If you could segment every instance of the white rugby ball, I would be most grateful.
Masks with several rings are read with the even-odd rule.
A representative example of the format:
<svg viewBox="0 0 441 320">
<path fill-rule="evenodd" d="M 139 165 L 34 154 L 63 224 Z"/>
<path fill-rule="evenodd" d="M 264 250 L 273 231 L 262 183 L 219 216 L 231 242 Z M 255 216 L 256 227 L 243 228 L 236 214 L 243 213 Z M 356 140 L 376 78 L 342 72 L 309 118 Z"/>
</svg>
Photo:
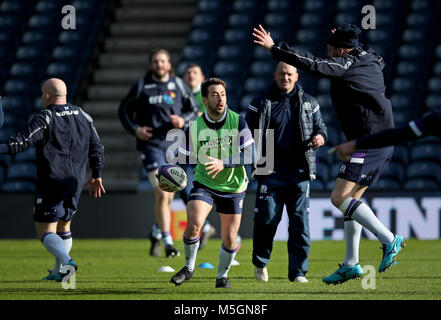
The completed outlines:
<svg viewBox="0 0 441 320">
<path fill-rule="evenodd" d="M 181 191 L 186 187 L 187 183 L 187 177 L 185 171 L 178 165 L 169 164 L 165 164 L 159 168 L 158 173 L 159 183 L 174 191 Z"/>
</svg>

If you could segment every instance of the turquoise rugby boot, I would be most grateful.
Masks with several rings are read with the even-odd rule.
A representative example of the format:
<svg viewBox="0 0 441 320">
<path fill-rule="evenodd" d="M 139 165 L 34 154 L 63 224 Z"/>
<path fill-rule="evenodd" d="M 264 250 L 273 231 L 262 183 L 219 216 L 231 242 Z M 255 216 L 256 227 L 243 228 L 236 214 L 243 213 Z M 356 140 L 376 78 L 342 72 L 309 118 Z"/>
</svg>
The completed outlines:
<svg viewBox="0 0 441 320">
<path fill-rule="evenodd" d="M 41 280 L 47 281 L 48 280 L 56 280 L 56 274 L 52 274 L 52 271 L 50 270 L 48 270 L 49 274 Z"/>
<path fill-rule="evenodd" d="M 330 284 L 341 284 L 349 280 L 354 279 L 359 279 L 363 274 L 363 273 L 362 269 L 359 263 L 355 264 L 357 265 L 352 266 L 348 266 L 339 264 L 339 269 L 335 272 L 329 276 L 323 278 L 322 281 L 329 285 Z"/>
<path fill-rule="evenodd" d="M 383 257 L 380 265 L 378 271 L 380 272 L 384 272 L 388 269 L 391 268 L 392 265 L 397 263 L 396 258 L 396 257 L 403 247 L 404 249 L 405 245 L 406 247 L 403 236 L 395 235 L 394 239 L 390 244 L 382 246 L 383 253 Z"/>
<path fill-rule="evenodd" d="M 70 279 L 76 272 L 78 268 L 77 264 L 71 259 L 67 265 L 63 266 L 60 272 L 56 275 L 55 276 L 55 280 L 58 282 L 60 282 L 64 280 L 66 281 Z M 73 271 L 72 269 L 73 266 Z"/>
</svg>

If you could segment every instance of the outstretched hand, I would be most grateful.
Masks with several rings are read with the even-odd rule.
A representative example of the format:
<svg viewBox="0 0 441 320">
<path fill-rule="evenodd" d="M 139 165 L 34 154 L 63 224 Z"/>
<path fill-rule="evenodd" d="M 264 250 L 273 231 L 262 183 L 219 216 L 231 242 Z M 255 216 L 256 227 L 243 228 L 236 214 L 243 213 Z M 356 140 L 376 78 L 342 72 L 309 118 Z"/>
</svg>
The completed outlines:
<svg viewBox="0 0 441 320">
<path fill-rule="evenodd" d="M 251 34 L 256 38 L 253 42 L 261 46 L 268 51 L 271 51 L 271 49 L 274 45 L 274 42 L 270 34 L 270 32 L 267 33 L 265 29 L 259 23 L 259 29 L 255 28 L 253 30 L 255 31 Z"/>
<path fill-rule="evenodd" d="M 333 148 L 332 147 L 332 152 L 336 152 L 341 161 L 349 161 L 351 157 L 351 156 L 356 150 L 356 142 L 355 140 L 351 140 L 351 141 L 341 144 Z"/>
<path fill-rule="evenodd" d="M 95 198 L 100 197 L 101 197 L 101 195 L 106 193 L 102 183 L 102 178 L 92 178 L 84 184 L 86 185 L 84 186 L 90 185 L 89 190 L 89 195 L 93 195 Z"/>
<path fill-rule="evenodd" d="M 221 172 L 224 168 L 224 166 L 222 160 L 210 157 L 211 156 L 207 156 L 207 157 L 210 161 L 205 163 L 206 169 L 208 171 L 207 173 L 210 177 L 210 175 L 214 175 L 210 178 L 214 179 L 220 171 Z"/>
</svg>

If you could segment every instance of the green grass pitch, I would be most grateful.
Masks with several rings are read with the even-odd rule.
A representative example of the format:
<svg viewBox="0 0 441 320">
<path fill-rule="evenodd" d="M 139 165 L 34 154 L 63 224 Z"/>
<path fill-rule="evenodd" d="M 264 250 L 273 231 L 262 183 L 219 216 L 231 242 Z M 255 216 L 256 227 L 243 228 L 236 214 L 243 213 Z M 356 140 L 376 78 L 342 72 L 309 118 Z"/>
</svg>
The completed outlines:
<svg viewBox="0 0 441 320">
<path fill-rule="evenodd" d="M 321 282 L 322 277 L 334 272 L 344 257 L 344 241 L 316 241 L 312 243 L 309 263 L 310 269 L 307 275 L 309 283 L 292 283 L 288 281 L 286 242 L 275 242 L 273 254 L 268 268 L 270 280 L 267 284 L 255 281 L 251 262 L 252 240 L 246 239 L 236 257 L 240 264 L 231 268 L 229 275 L 233 290 L 214 289 L 216 269 L 204 269 L 196 268 L 194 278 L 177 288 L 169 282 L 173 273 L 157 273 L 161 266 L 170 266 L 177 271 L 185 264 L 183 255 L 176 258 L 153 258 L 148 256 L 149 241 L 145 240 L 122 239 L 98 240 L 74 239 L 74 246 L 70 254 L 80 266 L 75 280 L 75 289 L 63 289 L 61 283 L 40 280 L 47 275 L 46 270 L 52 268 L 53 258 L 42 246 L 38 240 L 0 240 L 0 300 L 74 300 L 78 299 L 85 300 L 224 300 L 314 300 L 319 299 L 334 300 L 441 300 L 441 240 L 434 241 L 408 240 L 407 246 L 398 256 L 399 263 L 385 273 L 375 273 L 375 289 L 363 289 L 363 281 L 372 286 L 372 279 L 351 280 L 342 285 L 328 286 Z M 372 265 L 377 271 L 382 255 L 378 241 L 362 240 L 360 248 L 361 266 Z M 203 262 L 209 262 L 216 267 L 220 243 L 220 239 L 211 239 L 207 247 L 199 252 L 196 266 Z M 177 247 L 183 252 L 183 242 L 177 242 Z"/>
</svg>

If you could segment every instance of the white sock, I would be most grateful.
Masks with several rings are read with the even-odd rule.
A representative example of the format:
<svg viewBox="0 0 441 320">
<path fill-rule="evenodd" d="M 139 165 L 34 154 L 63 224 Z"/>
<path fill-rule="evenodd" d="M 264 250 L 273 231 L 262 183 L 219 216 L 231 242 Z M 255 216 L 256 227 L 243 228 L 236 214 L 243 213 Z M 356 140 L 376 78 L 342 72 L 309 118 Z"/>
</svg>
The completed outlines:
<svg viewBox="0 0 441 320">
<path fill-rule="evenodd" d="M 173 240 L 171 236 L 170 232 L 163 232 L 161 236 L 162 236 L 162 241 L 164 245 L 165 248 L 168 245 L 173 245 Z"/>
<path fill-rule="evenodd" d="M 157 225 L 155 224 L 157 223 L 153 224 L 152 229 L 152 237 L 158 240 L 160 240 L 162 236 L 161 231 Z"/>
<path fill-rule="evenodd" d="M 346 246 L 346 256 L 344 261 L 344 265 L 353 266 L 359 263 L 359 245 L 361 236 L 362 226 L 357 222 L 353 220 L 344 221 L 344 234 Z"/>
<path fill-rule="evenodd" d="M 197 255 L 197 254 L 200 242 L 200 238 L 199 234 L 196 238 L 192 239 L 188 239 L 184 237 L 183 242 L 184 240 L 185 265 L 190 271 L 194 271 Z"/>
<path fill-rule="evenodd" d="M 376 236 L 382 244 L 387 244 L 391 243 L 394 239 L 394 235 L 385 227 L 375 215 L 371 209 L 364 203 L 358 200 L 351 198 L 347 198 L 342 205 L 343 208 L 346 204 L 345 216 L 350 218 L 356 221 L 366 228 Z"/>
<path fill-rule="evenodd" d="M 69 232 L 57 232 L 57 235 L 61 237 L 62 238 L 65 245 L 65 248 L 68 254 L 70 251 L 72 247 L 72 240 L 73 242 L 72 236 L 70 230 Z M 58 258 L 55 258 L 55 263 L 53 269 L 52 268 L 51 274 L 55 275 L 56 274 L 60 272 L 63 266 Z"/>
<path fill-rule="evenodd" d="M 52 254 L 57 258 L 59 259 L 60 263 L 65 265 L 68 264 L 71 259 L 67 251 L 66 250 L 65 244 L 62 238 L 56 234 L 52 233 L 53 232 L 49 232 L 44 235 L 43 236 L 42 242 L 45 248 Z"/>
<path fill-rule="evenodd" d="M 227 277 L 228 272 L 235 257 L 237 250 L 237 246 L 235 249 L 231 250 L 228 249 L 222 244 L 219 254 L 219 262 L 217 274 L 217 279 L 224 278 L 222 277 Z"/>
</svg>

